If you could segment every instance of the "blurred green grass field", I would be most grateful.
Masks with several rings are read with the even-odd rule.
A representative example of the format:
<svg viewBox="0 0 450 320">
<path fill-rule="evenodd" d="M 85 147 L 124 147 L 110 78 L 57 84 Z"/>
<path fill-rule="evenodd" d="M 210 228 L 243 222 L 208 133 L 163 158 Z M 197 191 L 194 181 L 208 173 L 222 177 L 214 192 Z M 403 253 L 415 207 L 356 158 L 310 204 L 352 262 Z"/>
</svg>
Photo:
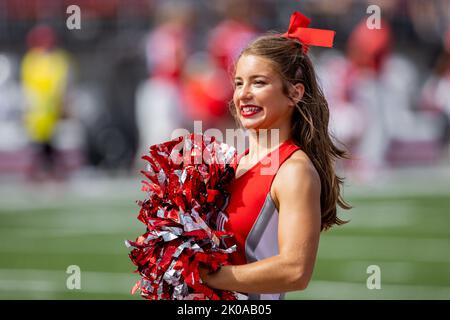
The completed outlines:
<svg viewBox="0 0 450 320">
<path fill-rule="evenodd" d="M 83 182 L 69 185 L 12 187 L 2 182 L 0 201 L 0 299 L 141 299 L 139 294 L 131 295 L 130 290 L 138 278 L 128 257 L 128 250 L 124 244 L 124 239 L 134 239 L 144 231 L 144 225 L 137 220 L 138 207 L 134 200 L 142 199 L 144 194 L 139 191 L 139 178 L 123 180 L 112 180 L 97 184 Z M 286 299 L 450 299 L 450 189 L 443 185 L 431 190 L 426 186 L 421 189 L 429 192 L 403 192 L 402 186 L 379 192 L 357 188 L 346 191 L 346 199 L 355 207 L 348 214 L 340 213 L 342 217 L 351 219 L 350 223 L 322 234 L 318 256 L 312 281 L 306 291 L 289 293 Z M 68 290 L 66 286 L 66 268 L 72 264 L 81 268 L 81 289 Z M 381 270 L 381 289 L 369 290 L 365 284 L 369 275 L 366 271 L 369 265 L 378 265 Z"/>
</svg>

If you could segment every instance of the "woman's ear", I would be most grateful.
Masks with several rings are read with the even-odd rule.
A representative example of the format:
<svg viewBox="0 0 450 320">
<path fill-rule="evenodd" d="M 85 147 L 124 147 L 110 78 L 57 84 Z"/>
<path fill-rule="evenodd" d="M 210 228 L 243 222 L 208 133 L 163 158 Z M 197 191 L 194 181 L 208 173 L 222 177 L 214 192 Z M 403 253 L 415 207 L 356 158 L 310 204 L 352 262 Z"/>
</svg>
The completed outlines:
<svg viewBox="0 0 450 320">
<path fill-rule="evenodd" d="M 303 84 L 301 83 L 297 83 L 291 87 L 291 90 L 290 97 L 294 104 L 295 105 L 301 100 L 304 94 L 305 89 Z"/>
</svg>

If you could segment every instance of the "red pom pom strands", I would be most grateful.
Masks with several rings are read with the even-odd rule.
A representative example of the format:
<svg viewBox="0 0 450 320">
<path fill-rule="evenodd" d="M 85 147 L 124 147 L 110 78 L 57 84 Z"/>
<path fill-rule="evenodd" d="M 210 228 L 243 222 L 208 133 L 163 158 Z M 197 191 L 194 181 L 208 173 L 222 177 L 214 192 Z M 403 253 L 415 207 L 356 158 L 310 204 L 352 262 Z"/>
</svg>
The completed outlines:
<svg viewBox="0 0 450 320">
<path fill-rule="evenodd" d="M 236 250 L 236 246 L 226 247 L 223 238 L 233 236 L 223 230 L 216 223 L 226 215 L 225 209 L 229 195 L 224 189 L 235 176 L 237 154 L 235 149 L 223 143 L 217 142 L 215 138 L 197 134 L 191 134 L 160 144 L 151 146 L 148 154 L 142 157 L 148 164 L 147 171 L 140 171 L 148 179 L 142 182 L 142 190 L 148 193 L 148 199 L 138 202 L 141 208 L 137 218 L 147 226 L 147 231 L 134 241 L 126 241 L 127 246 L 133 248 L 129 255 L 141 277 L 132 290 L 132 294 L 139 290 L 145 299 L 196 300 L 205 299 L 214 300 L 234 300 L 244 297 L 238 293 L 213 289 L 202 283 L 198 270 L 199 266 L 208 268 L 213 272 L 228 264 L 228 255 Z"/>
</svg>

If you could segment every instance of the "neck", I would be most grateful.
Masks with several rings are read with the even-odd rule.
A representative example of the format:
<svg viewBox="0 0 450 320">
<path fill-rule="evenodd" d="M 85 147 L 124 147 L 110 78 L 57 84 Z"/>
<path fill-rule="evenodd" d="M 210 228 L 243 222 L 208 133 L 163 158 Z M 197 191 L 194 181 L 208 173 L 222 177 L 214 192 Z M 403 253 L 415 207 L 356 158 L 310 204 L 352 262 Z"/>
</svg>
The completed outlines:
<svg viewBox="0 0 450 320">
<path fill-rule="evenodd" d="M 273 129 L 261 129 L 257 130 L 249 130 L 249 150 L 248 157 L 249 161 L 258 161 L 267 154 L 271 152 L 277 148 L 281 144 L 290 138 L 289 132 L 287 130 Z"/>
</svg>

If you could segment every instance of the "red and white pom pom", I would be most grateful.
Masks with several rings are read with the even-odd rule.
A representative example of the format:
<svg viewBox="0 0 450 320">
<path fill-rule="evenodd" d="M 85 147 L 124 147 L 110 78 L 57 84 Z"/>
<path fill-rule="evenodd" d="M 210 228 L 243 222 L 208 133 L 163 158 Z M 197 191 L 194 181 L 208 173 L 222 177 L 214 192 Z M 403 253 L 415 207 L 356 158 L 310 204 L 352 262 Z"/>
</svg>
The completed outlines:
<svg viewBox="0 0 450 320">
<path fill-rule="evenodd" d="M 229 195 L 224 188 L 232 181 L 236 167 L 236 149 L 218 141 L 213 137 L 195 134 L 190 134 L 161 144 L 150 146 L 149 154 L 142 157 L 148 164 L 148 170 L 142 172 L 147 179 L 143 181 L 142 190 L 148 193 L 148 199 L 138 202 L 141 208 L 137 218 L 147 226 L 146 232 L 134 241 L 126 241 L 126 245 L 133 248 L 129 255 L 141 278 L 132 289 L 132 293 L 140 290 L 142 296 L 147 299 L 170 299 L 195 300 L 199 299 L 222 300 L 235 300 L 243 297 L 239 293 L 213 289 L 202 283 L 198 270 L 200 266 L 215 271 L 228 263 L 229 254 L 236 250 L 236 246 L 225 247 L 224 237 L 233 237 L 231 233 L 218 229 L 216 221 L 219 216 L 226 215 L 225 208 Z"/>
</svg>

